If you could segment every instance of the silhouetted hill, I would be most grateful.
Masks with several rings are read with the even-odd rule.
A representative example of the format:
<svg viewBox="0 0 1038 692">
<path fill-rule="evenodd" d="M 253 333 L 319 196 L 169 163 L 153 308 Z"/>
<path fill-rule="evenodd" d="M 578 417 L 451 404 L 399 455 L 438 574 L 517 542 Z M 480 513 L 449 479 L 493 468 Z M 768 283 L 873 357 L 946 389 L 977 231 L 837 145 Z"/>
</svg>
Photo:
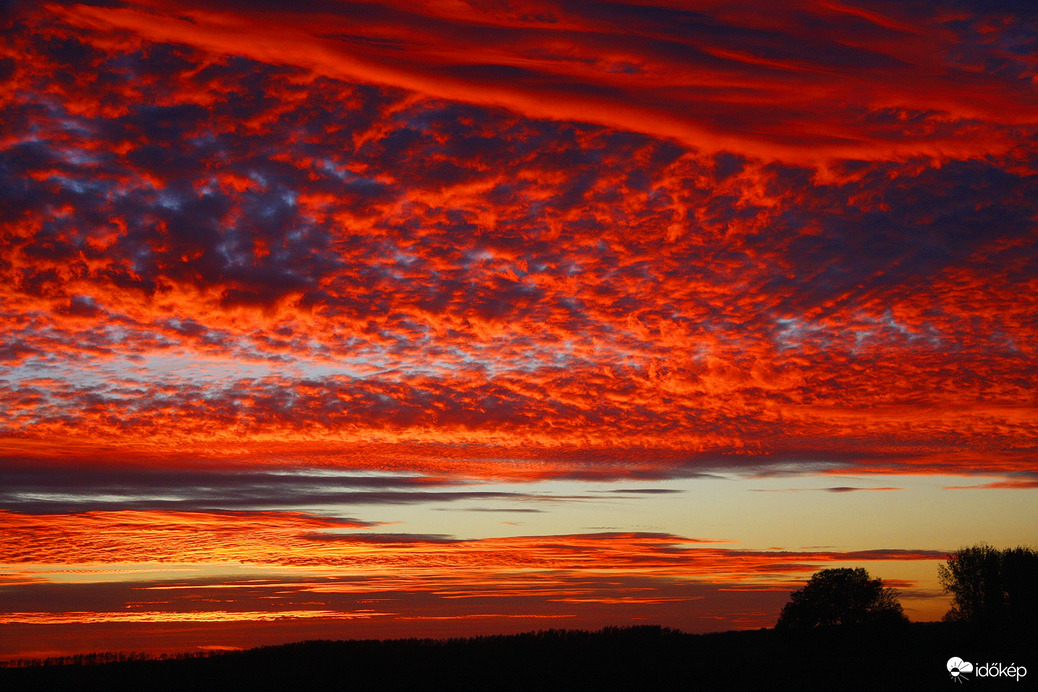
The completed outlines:
<svg viewBox="0 0 1038 692">
<path fill-rule="evenodd" d="M 900 689 L 929 690 L 948 689 L 954 682 L 945 667 L 953 655 L 969 661 L 1024 665 L 1028 668 L 1027 680 L 981 679 L 984 690 L 1013 684 L 1013 689 L 1028 689 L 1038 678 L 1036 637 L 977 630 L 957 623 L 917 623 L 891 629 L 837 627 L 794 635 L 765 630 L 696 635 L 655 627 L 609 628 L 596 632 L 554 630 L 523 634 L 447 640 L 313 641 L 198 657 L 85 664 L 44 665 L 0 669 L 0 690 L 240 690 L 615 690 Z"/>
</svg>

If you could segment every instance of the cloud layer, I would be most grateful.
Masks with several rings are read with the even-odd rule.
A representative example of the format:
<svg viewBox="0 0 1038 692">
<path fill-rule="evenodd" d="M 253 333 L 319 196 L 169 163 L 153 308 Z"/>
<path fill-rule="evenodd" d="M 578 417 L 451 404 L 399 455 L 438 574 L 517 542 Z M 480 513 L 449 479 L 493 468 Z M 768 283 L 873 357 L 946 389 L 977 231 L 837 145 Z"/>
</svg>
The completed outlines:
<svg viewBox="0 0 1038 692">
<path fill-rule="evenodd" d="M 26 516 L 0 512 L 4 552 L 10 571 L 0 582 L 5 607 L 0 629 L 24 628 L 29 641 L 41 635 L 41 627 L 137 625 L 145 638 L 182 623 L 256 623 L 313 619 L 327 624 L 350 619 L 352 636 L 429 633 L 429 623 L 453 622 L 453 635 L 542 625 L 537 619 L 555 620 L 565 627 L 600 626 L 635 616 L 699 631 L 728 627 L 767 627 L 792 584 L 821 565 L 865 561 L 937 561 L 946 555 L 935 551 L 885 550 L 859 551 L 754 551 L 712 546 L 714 542 L 658 533 L 619 532 L 465 540 L 430 535 L 367 533 L 348 523 L 288 513 L 118 512 Z M 253 575 L 177 578 L 177 573 L 216 563 Z M 151 580 L 126 565 L 165 565 L 171 574 L 161 581 Z M 98 646 L 117 646 L 117 634 L 96 628 Z M 187 637 L 177 640 L 182 648 L 193 640 Z M 221 635 L 211 628 L 209 643 Z M 38 566 L 64 564 L 63 570 Z M 16 651 L 0 648 L 0 657 Z"/>
<path fill-rule="evenodd" d="M 153 3 L 127 7 L 59 6 L 20 18 L 4 90 L 3 193 L 3 431 L 11 447 L 30 455 L 61 456 L 50 441 L 61 438 L 110 455 L 232 455 L 275 440 L 345 465 L 423 463 L 414 445 L 434 445 L 431 463 L 467 450 L 451 468 L 479 475 L 509 474 L 487 459 L 522 456 L 579 476 L 587 463 L 612 474 L 648 466 L 767 464 L 769 457 L 796 457 L 833 465 L 996 472 L 1026 469 L 1035 452 L 1035 155 L 1028 109 L 1034 94 L 1022 34 L 993 15 L 901 16 L 834 6 L 796 5 L 760 28 L 749 15 L 694 15 L 665 8 L 584 7 L 577 27 L 560 7 L 508 17 L 435 15 L 434 9 L 320 7 L 310 12 L 226 6 L 176 11 Z M 328 73 L 323 62 L 349 50 L 408 65 L 486 90 L 460 63 L 512 64 L 493 45 L 540 56 L 552 78 L 504 79 L 516 93 L 547 83 L 545 101 L 574 103 L 610 70 L 579 59 L 614 31 L 628 36 L 610 59 L 640 75 L 660 50 L 696 66 L 764 74 L 786 104 L 792 87 L 771 74 L 822 54 L 841 83 L 869 83 L 855 98 L 821 88 L 814 97 L 864 110 L 909 91 L 939 106 L 941 101 L 911 80 L 865 77 L 878 69 L 955 81 L 956 102 L 984 103 L 983 112 L 934 111 L 953 139 L 986 149 L 964 154 L 919 150 L 806 166 L 794 159 L 755 158 L 752 146 L 713 151 L 638 128 L 623 130 L 506 104 L 507 109 L 393 81 Z M 826 49 L 792 40 L 823 16 L 836 37 L 853 25 L 864 46 Z M 926 58 L 958 61 L 940 70 L 889 56 L 935 34 L 952 45 Z M 348 18 L 352 38 L 311 37 L 312 50 L 287 53 L 248 38 L 254 30 L 274 43 L 320 27 L 331 37 Z M 680 52 L 658 33 L 676 25 L 690 46 L 723 24 L 729 56 L 710 46 Z M 685 113 L 684 89 L 640 76 L 630 90 L 664 89 L 675 98 L 624 96 Z M 772 102 L 724 92 L 715 99 L 755 124 Z M 954 124 L 967 121 L 1014 143 L 1003 148 Z M 466 51 L 460 26 L 486 43 L 484 52 Z M 1000 92 L 1005 103 L 962 90 L 970 84 Z M 978 44 L 964 42 L 983 26 L 994 34 Z M 651 68 L 658 80 L 693 69 Z M 426 49 L 395 46 L 415 32 Z M 236 36 L 240 51 L 207 35 Z M 577 100 L 549 97 L 566 84 Z M 898 143 L 922 141 L 897 131 Z"/>
</svg>

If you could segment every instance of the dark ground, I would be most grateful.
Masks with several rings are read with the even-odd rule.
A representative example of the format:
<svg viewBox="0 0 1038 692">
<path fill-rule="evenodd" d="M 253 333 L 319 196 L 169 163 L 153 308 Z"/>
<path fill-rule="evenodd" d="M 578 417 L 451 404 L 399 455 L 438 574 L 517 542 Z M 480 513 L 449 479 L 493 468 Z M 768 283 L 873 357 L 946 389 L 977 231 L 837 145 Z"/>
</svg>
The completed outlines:
<svg viewBox="0 0 1038 692">
<path fill-rule="evenodd" d="M 949 623 L 916 623 L 886 630 L 833 628 L 792 635 L 766 630 L 697 635 L 653 627 L 609 628 L 596 632 L 554 630 L 516 635 L 450 640 L 314 641 L 199 657 L 95 663 L 72 663 L 0 668 L 0 690 L 241 690 L 602 690 L 871 690 L 1038 689 L 1038 639 L 1033 631 L 1010 633 Z M 1028 674 L 1020 680 L 969 675 L 969 680 L 953 680 L 945 666 L 953 655 L 971 662 L 1025 666 Z"/>
</svg>

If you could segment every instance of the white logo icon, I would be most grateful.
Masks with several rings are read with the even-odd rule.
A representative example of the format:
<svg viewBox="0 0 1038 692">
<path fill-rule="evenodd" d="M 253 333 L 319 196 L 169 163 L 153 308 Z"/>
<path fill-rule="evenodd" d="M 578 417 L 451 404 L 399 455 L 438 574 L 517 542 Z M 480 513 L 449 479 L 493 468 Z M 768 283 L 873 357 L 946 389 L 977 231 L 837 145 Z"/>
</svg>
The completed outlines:
<svg viewBox="0 0 1038 692">
<path fill-rule="evenodd" d="M 965 674 L 974 672 L 974 667 L 972 663 L 965 661 L 958 657 L 951 657 L 947 663 L 947 668 L 953 680 L 960 682 L 968 679 Z"/>
</svg>

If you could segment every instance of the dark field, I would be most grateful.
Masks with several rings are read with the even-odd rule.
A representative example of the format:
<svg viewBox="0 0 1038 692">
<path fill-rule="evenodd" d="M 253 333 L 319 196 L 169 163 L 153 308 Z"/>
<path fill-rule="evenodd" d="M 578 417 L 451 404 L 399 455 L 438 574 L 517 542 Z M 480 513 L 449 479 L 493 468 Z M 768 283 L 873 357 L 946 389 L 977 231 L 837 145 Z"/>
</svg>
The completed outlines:
<svg viewBox="0 0 1038 692">
<path fill-rule="evenodd" d="M 482 690 L 613 690 L 900 689 L 923 690 L 960 689 L 957 683 L 969 684 L 969 689 L 1033 689 L 1038 676 L 1038 649 L 1034 633 L 1003 633 L 946 623 L 917 623 L 886 631 L 834 628 L 793 636 L 765 630 L 696 635 L 654 627 L 609 628 L 596 632 L 555 630 L 515 635 L 446 640 L 314 641 L 204 656 L 101 662 L 66 662 L 0 669 L 0 690 L 94 689 L 197 690 L 201 689 L 370 690 L 453 689 Z M 967 676 L 969 680 L 953 680 L 945 665 L 953 655 L 972 662 L 1024 666 L 1028 672 L 1021 678 Z"/>
</svg>

